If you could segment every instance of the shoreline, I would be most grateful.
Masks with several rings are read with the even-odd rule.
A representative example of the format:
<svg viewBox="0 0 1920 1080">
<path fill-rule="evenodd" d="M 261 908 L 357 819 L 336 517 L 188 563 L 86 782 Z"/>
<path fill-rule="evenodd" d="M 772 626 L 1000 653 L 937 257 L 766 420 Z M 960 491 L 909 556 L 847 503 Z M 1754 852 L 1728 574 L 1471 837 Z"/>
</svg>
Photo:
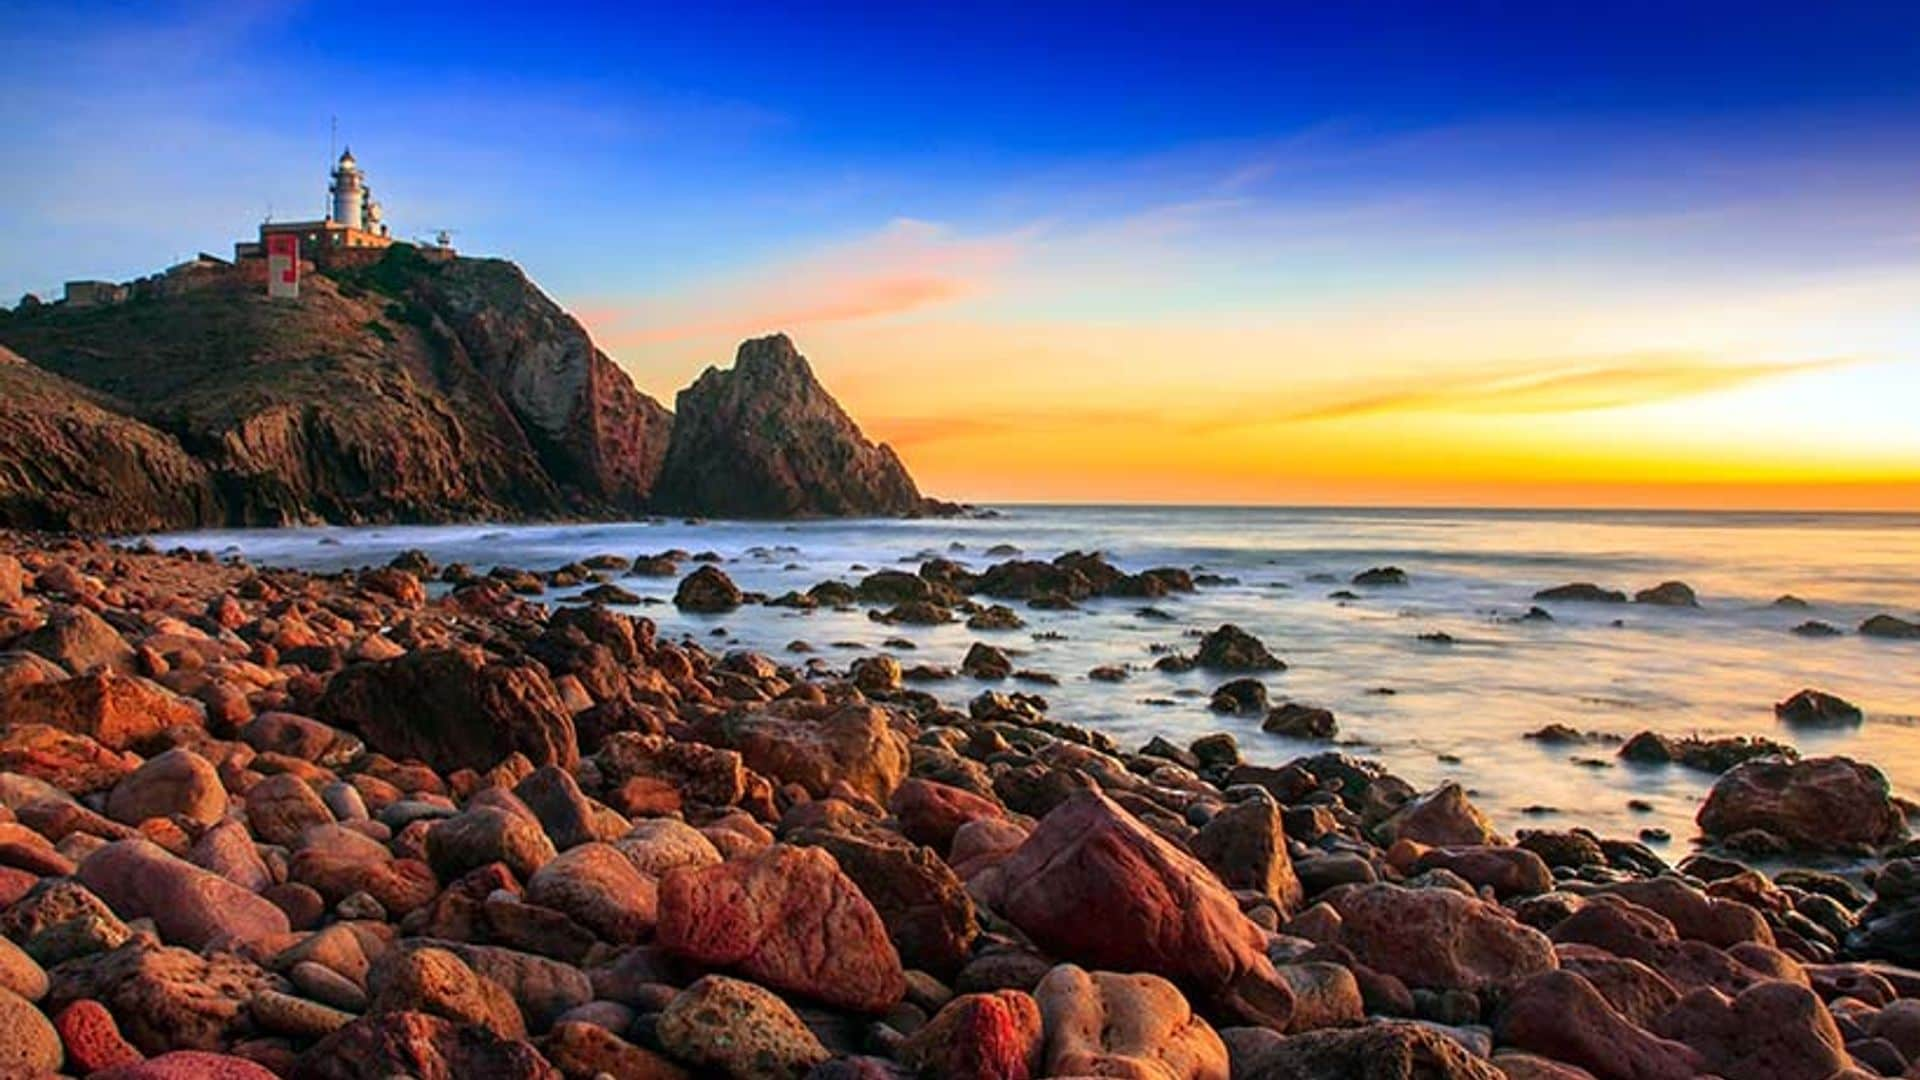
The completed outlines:
<svg viewBox="0 0 1920 1080">
<path fill-rule="evenodd" d="M 1576 1076 L 1544 1059 L 1614 1076 L 1623 1046 L 1647 1076 L 1744 1073 L 1735 1050 L 1747 1039 L 1786 1037 L 1794 1076 L 1917 1052 L 1888 1036 L 1920 976 L 1873 963 L 1920 961 L 1920 909 L 1910 905 L 1904 805 L 1843 758 L 1737 764 L 1715 787 L 1715 832 L 1741 846 L 1874 848 L 1876 895 L 1816 871 L 1759 874 L 1717 853 L 1691 856 L 1674 869 L 1643 843 L 1557 829 L 1499 835 L 1457 783 L 1422 790 L 1336 748 L 1276 767 L 1246 763 L 1229 735 L 1122 748 L 1100 731 L 1054 720 L 1018 682 L 984 688 L 962 712 L 914 688 L 891 657 L 809 668 L 655 638 L 653 623 L 594 604 L 545 606 L 516 595 L 509 575 L 470 577 L 430 600 L 431 560 L 326 575 L 111 547 L 94 541 L 0 533 L 0 762 L 10 844 L 0 846 L 0 927 L 23 955 L 26 1044 L 73 1065 L 107 1045 L 151 1055 L 190 1048 L 290 1076 L 351 1076 L 349 1060 L 525 1076 L 757 1074 L 722 1046 L 758 1046 L 776 1076 L 1049 1075 L 1101 1060 L 1161 1064 L 1180 1077 L 1327 1075 L 1397 1052 L 1457 1077 Z M 1181 584 L 1092 562 L 1017 571 L 1071 570 L 1122 596 Z M 679 579 L 683 607 L 740 602 L 725 574 L 708 563 Z M 1244 671 L 1262 671 L 1264 646 L 1221 629 L 1198 646 Z M 925 571 L 891 578 L 896 608 L 938 585 L 968 591 Z M 55 914 L 97 904 L 80 930 Z"/>
</svg>

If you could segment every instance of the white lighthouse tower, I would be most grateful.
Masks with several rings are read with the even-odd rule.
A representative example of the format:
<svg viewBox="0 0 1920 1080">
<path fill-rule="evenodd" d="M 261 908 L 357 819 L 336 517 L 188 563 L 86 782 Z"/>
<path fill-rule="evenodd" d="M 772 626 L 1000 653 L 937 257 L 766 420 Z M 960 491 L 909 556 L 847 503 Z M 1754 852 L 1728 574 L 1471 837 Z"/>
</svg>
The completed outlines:
<svg viewBox="0 0 1920 1080">
<path fill-rule="evenodd" d="M 330 220 L 335 224 L 351 229 L 363 229 L 363 211 L 369 198 L 363 174 L 348 147 L 341 156 L 332 174 L 332 209 Z"/>
</svg>

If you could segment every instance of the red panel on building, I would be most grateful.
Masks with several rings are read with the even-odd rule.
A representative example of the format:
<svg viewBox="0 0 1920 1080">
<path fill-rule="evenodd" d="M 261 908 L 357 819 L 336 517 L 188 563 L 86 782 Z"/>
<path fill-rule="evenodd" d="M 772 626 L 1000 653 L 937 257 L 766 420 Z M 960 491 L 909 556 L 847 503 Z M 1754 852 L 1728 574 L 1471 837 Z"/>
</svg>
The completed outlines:
<svg viewBox="0 0 1920 1080">
<path fill-rule="evenodd" d="M 268 263 L 268 296 L 276 298 L 297 298 L 299 281 L 299 237 L 293 234 L 279 233 L 266 236 Z"/>
</svg>

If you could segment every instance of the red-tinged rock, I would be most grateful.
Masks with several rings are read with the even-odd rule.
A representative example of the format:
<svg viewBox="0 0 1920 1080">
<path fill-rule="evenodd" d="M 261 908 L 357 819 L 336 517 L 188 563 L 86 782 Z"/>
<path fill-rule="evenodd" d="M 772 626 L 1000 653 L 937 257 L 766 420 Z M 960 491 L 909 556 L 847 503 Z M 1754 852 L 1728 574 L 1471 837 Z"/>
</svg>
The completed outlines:
<svg viewBox="0 0 1920 1080">
<path fill-rule="evenodd" d="M 1568 943 L 1555 946 L 1561 969 L 1582 976 L 1617 1011 L 1631 1023 L 1645 1029 L 1678 1000 L 1681 994 L 1666 977 L 1641 961 L 1618 956 L 1591 945 Z"/>
<path fill-rule="evenodd" d="M 495 805 L 480 805 L 476 802 L 459 815 L 434 823 L 426 835 L 426 859 L 441 879 L 452 879 L 481 866 L 502 861 L 522 878 L 528 877 L 556 856 L 555 848 L 536 818 L 529 813 L 511 811 Z"/>
<path fill-rule="evenodd" d="M 65 1048 L 69 1065 L 77 1072 L 86 1074 L 141 1062 L 144 1056 L 122 1036 L 112 1015 L 104 1005 L 94 999 L 80 999 L 67 1006 L 55 1019 L 54 1023 Z"/>
<path fill-rule="evenodd" d="M 1723 774 L 1710 791 L 1697 816 L 1698 825 L 1709 837 L 1722 838 L 1750 830 L 1764 831 L 1800 851 L 1856 851 L 1881 847 L 1907 835 L 1903 812 L 1892 800 L 1889 782 L 1877 768 L 1838 756 L 1789 761 L 1771 757 L 1745 762 Z"/>
<path fill-rule="evenodd" d="M 279 1080 L 273 1072 L 257 1063 L 242 1057 L 195 1050 L 173 1051 L 143 1062 L 123 1065 L 95 1075 L 89 1080 Z"/>
<path fill-rule="evenodd" d="M 899 1052 L 900 1061 L 921 1075 L 939 1080 L 1025 1080 L 1042 1075 L 1044 1035 L 1041 1011 L 1032 996 L 1022 991 L 1004 990 L 998 992 L 961 995 L 945 1005 L 930 1021 L 908 1037 Z"/>
<path fill-rule="evenodd" d="M 1231 804 L 1213 816 L 1193 839 L 1192 852 L 1212 869 L 1229 888 L 1253 890 L 1271 899 L 1283 914 L 1297 910 L 1303 902 L 1303 890 L 1291 864 L 1279 805 L 1263 791 Z"/>
<path fill-rule="evenodd" d="M 1789 983 L 1770 979 L 1755 985 L 1731 999 L 1710 987 L 1691 991 L 1654 1024 L 1655 1033 L 1685 1043 L 1699 1053 L 1705 1064 L 1702 1070 L 1732 1080 L 1824 1080 L 1853 1065 L 1832 1015 L 1809 989 Z"/>
<path fill-rule="evenodd" d="M 669 952 L 705 966 L 739 971 L 755 981 L 857 1012 L 884 1013 L 901 999 L 907 989 L 900 959 L 872 905 L 824 851 L 776 845 L 753 857 L 699 869 L 682 868 L 670 872 L 660 885 L 658 940 Z"/>
<path fill-rule="evenodd" d="M 286 983 L 236 954 L 217 951 L 204 956 L 181 948 L 155 946 L 137 938 L 113 950 L 70 960 L 54 968 L 45 1007 L 55 1015 L 77 999 L 94 999 L 108 1007 L 128 1041 L 146 1053 L 155 1054 L 181 1048 L 218 1049 L 250 1030 L 249 1002 L 262 990 L 286 990 Z"/>
<path fill-rule="evenodd" d="M 117 785 L 107 799 L 106 812 L 109 817 L 124 824 L 136 826 L 150 818 L 179 816 L 204 826 L 219 821 L 226 814 L 228 803 L 225 789 L 214 766 L 203 757 L 184 747 L 177 747 L 149 759 Z"/>
<path fill-rule="evenodd" d="M 464 1025 L 478 1025 L 504 1039 L 520 1039 L 526 1036 L 525 1020 L 511 994 L 495 981 L 479 974 L 449 950 L 430 947 L 392 951 L 373 967 L 366 980 L 373 995 L 370 1012 L 416 1012 L 434 1015 Z"/>
<path fill-rule="evenodd" d="M 9 908 L 25 896 L 41 880 L 38 874 L 8 866 L 0 866 L 0 911 Z"/>
<path fill-rule="evenodd" d="M 422 860 L 396 859 L 386 846 L 364 834 L 341 825 L 324 825 L 304 832 L 288 866 L 291 881 L 313 888 L 331 905 L 356 892 L 365 891 L 374 897 L 391 916 L 401 916 L 431 902 L 440 889 L 432 871 Z"/>
<path fill-rule="evenodd" d="M 526 900 L 560 911 L 605 941 L 622 944 L 637 943 L 652 930 L 657 918 L 657 888 L 655 880 L 641 874 L 619 849 L 604 843 L 587 843 L 571 848 L 545 864 L 527 880 Z"/>
<path fill-rule="evenodd" d="M 1765 977 L 1727 952 L 1701 942 L 1680 940 L 1671 923 L 1656 913 L 1614 896 L 1597 896 L 1552 929 L 1553 942 L 1591 945 L 1621 957 L 1638 960 L 1653 968 L 1683 992 L 1698 987 L 1713 987 L 1729 994 L 1737 994 Z"/>
<path fill-rule="evenodd" d="M 273 875 L 243 823 L 234 819 L 229 819 L 209 829 L 198 838 L 187 854 L 188 861 L 217 874 L 252 892 L 260 892 L 274 885 Z"/>
<path fill-rule="evenodd" d="M 880 916 L 905 966 L 950 979 L 969 956 L 976 933 L 974 906 L 962 882 L 947 865 L 926 848 L 900 843 L 896 837 L 889 842 L 819 829 L 799 829 L 787 836 L 790 843 L 820 846 L 832 854 L 844 873 L 858 886 Z"/>
<path fill-rule="evenodd" d="M 1407 839 L 1430 846 L 1482 846 L 1501 843 L 1484 813 L 1472 805 L 1460 785 L 1450 781 L 1429 792 L 1416 796 L 1401 805 L 1376 830 L 1384 843 Z"/>
<path fill-rule="evenodd" d="M 342 767 L 364 752 L 364 744 L 359 737 L 314 719 L 287 712 L 267 711 L 249 720 L 239 729 L 239 738 L 258 751 L 280 753 L 331 768 Z"/>
<path fill-rule="evenodd" d="M 1265 955 L 1265 936 L 1201 862 L 1166 841 L 1099 792 L 1083 791 L 1068 798 L 1042 820 L 1021 846 L 989 873 L 999 879 L 986 887 L 987 900 L 1049 954 L 1102 969 L 1151 972 L 1168 977 L 1223 1013 L 1249 1023 L 1285 1029 L 1291 1009 L 1291 992 Z"/>
<path fill-rule="evenodd" d="M 1227 1048 L 1213 1028 L 1192 1011 L 1178 987 L 1155 975 L 1088 972 L 1070 963 L 1052 969 L 1033 991 L 1046 1030 L 1045 1076 L 1150 1076 L 1181 1080 L 1228 1080 Z"/>
<path fill-rule="evenodd" d="M 69 673 L 59 665 L 34 653 L 16 650 L 0 652 L 0 702 L 4 700 L 17 690 L 33 685 L 62 681 L 70 677 Z M 0 639 L 13 632 L 0 612 Z"/>
<path fill-rule="evenodd" d="M 479 1025 L 460 1025 L 425 1013 L 398 1011 L 367 1015 L 316 1043 L 296 1061 L 288 1080 L 347 1080 L 404 1075 L 421 1080 L 561 1080 L 562 1076 L 529 1042 L 503 1039 Z"/>
<path fill-rule="evenodd" d="M 85 607 L 61 605 L 51 611 L 44 625 L 20 639 L 13 647 L 37 654 L 59 664 L 69 672 L 80 676 L 101 670 L 130 675 L 135 669 L 134 652 L 117 630 L 97 614 Z"/>
<path fill-rule="evenodd" d="M 42 723 L 91 738 L 111 750 L 121 751 L 146 746 L 169 727 L 183 726 L 198 727 L 204 724 L 204 708 L 143 678 L 103 671 L 57 682 L 36 684 L 17 691 L 5 701 L 5 711 L 11 723 Z"/>
<path fill-rule="evenodd" d="M 1234 1080 L 1504 1080 L 1502 1073 L 1492 1065 L 1475 1057 L 1457 1041 L 1431 1026 L 1401 1021 L 1385 1021 L 1354 1028 L 1315 1030 L 1275 1041 L 1235 1061 Z"/>
<path fill-rule="evenodd" d="M 42 1077 L 58 1071 L 62 1065 L 64 1053 L 62 1042 L 55 1028 L 34 1004 L 11 990 L 0 986 L 0 1076 Z"/>
<path fill-rule="evenodd" d="M 1604 887 L 1598 891 L 1616 896 L 1658 913 L 1667 919 L 1681 938 L 1702 941 L 1723 949 L 1748 941 L 1770 946 L 1775 944 L 1774 936 L 1765 917 L 1746 903 L 1709 896 L 1674 875 L 1657 878 L 1619 882 Z"/>
<path fill-rule="evenodd" d="M 1545 935 L 1518 922 L 1503 908 L 1445 888 L 1413 889 L 1382 883 L 1340 889 L 1328 899 L 1340 916 L 1338 939 L 1365 966 L 1400 979 L 1412 988 L 1485 990 L 1507 985 L 1558 966 L 1552 944 Z"/>
<path fill-rule="evenodd" d="M 124 919 L 151 917 L 164 941 L 196 949 L 216 943 L 239 944 L 277 937 L 290 931 L 285 913 L 266 900 L 226 879 L 171 855 L 147 840 L 116 841 L 89 855 L 77 870 L 77 878 Z"/>
<path fill-rule="evenodd" d="M 619 788 L 636 779 L 666 781 L 685 799 L 718 807 L 738 804 L 747 790 L 746 772 L 739 752 L 637 732 L 620 732 L 607 737 L 594 759 L 608 787 Z"/>
<path fill-rule="evenodd" d="M 1002 817 L 1003 809 L 991 800 L 959 788 L 918 777 L 910 777 L 901 782 L 889 801 L 889 809 L 898 821 L 902 833 L 912 841 L 932 848 L 944 857 L 949 850 L 954 836 L 962 826 L 976 820 Z"/>
<path fill-rule="evenodd" d="M 543 1056 L 570 1080 L 594 1080 L 602 1075 L 622 1080 L 686 1080 L 687 1072 L 663 1056 L 634 1045 L 603 1027 L 585 1022 L 561 1022 L 538 1043 Z"/>
<path fill-rule="evenodd" d="M 63 876 L 73 873 L 75 864 L 38 833 L 26 826 L 15 822 L 0 821 L 0 867 L 10 867 L 40 876 Z"/>
<path fill-rule="evenodd" d="M 700 728 L 706 741 L 738 751 L 748 768 L 781 782 L 799 785 L 815 798 L 829 797 L 837 784 L 844 784 L 873 802 L 884 805 L 906 774 L 909 761 L 907 737 L 895 729 L 887 711 L 874 705 L 858 704 L 816 706 L 796 700 L 784 700 L 766 706 L 733 711 Z"/>
<path fill-rule="evenodd" d="M 47 724 L 25 723 L 10 726 L 0 734 L 0 771 L 19 773 L 45 781 L 76 797 L 108 789 L 132 772 L 139 764 L 137 757 L 109 749 L 87 736 L 68 732 Z"/>
<path fill-rule="evenodd" d="M 1573 972 L 1550 971 L 1532 977 L 1516 987 L 1496 1019 L 1495 1032 L 1500 1042 L 1585 1068 L 1600 1080 L 1691 1080 L 1701 1069 L 1701 1060 L 1688 1046 L 1651 1035 L 1616 1012 L 1590 983 Z"/>
<path fill-rule="evenodd" d="M 245 813 L 248 826 L 259 841 L 282 846 L 294 846 L 309 828 L 334 823 L 334 815 L 308 782 L 293 773 L 282 773 L 267 778 L 247 789 L 245 796 Z"/>
<path fill-rule="evenodd" d="M 1502 899 L 1540 894 L 1551 890 L 1555 882 L 1546 862 L 1532 851 L 1521 848 L 1500 846 L 1481 846 L 1461 848 L 1434 848 L 1423 853 L 1414 861 L 1413 872 L 1420 873 L 1434 868 L 1444 869 L 1456 874 L 1477 888 L 1490 888 Z"/>
<path fill-rule="evenodd" d="M 579 763 L 578 747 L 572 721 L 544 668 L 531 661 L 490 660 L 480 648 L 465 645 L 419 650 L 389 662 L 358 664 L 335 675 L 313 709 L 320 720 L 358 733 L 375 750 L 398 757 L 420 759 L 443 773 L 465 768 L 484 770 L 517 751 L 536 765 L 554 764 L 570 769 Z"/>
</svg>

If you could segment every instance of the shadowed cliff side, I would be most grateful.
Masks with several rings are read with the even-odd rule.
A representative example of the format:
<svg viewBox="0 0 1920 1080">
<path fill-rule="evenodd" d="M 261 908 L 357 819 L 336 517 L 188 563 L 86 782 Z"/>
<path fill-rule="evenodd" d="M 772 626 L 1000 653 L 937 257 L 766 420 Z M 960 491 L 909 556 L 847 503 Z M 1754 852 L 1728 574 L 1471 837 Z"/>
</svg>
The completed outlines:
<svg viewBox="0 0 1920 1080">
<path fill-rule="evenodd" d="M 809 364 L 783 333 L 743 342 L 731 370 L 710 368 L 678 395 L 672 437 L 652 503 L 660 510 L 731 517 L 894 515 L 922 512 L 928 505 L 891 447 L 870 442 L 814 376 Z"/>
</svg>

